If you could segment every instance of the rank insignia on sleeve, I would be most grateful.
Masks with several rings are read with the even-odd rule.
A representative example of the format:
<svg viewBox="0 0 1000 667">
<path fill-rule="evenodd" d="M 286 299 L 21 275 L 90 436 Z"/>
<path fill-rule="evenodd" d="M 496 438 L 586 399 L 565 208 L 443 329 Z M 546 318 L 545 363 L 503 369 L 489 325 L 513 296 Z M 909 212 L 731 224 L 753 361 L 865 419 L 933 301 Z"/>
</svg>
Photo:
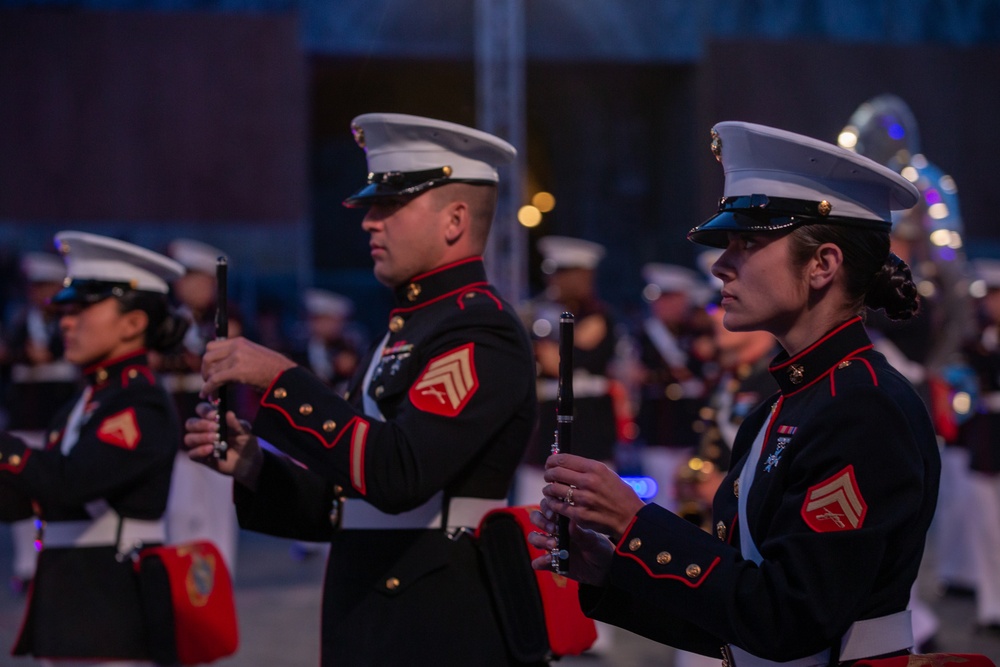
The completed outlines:
<svg viewBox="0 0 1000 667">
<path fill-rule="evenodd" d="M 138 425 L 134 409 L 129 408 L 104 419 L 97 430 L 97 435 L 100 440 L 108 444 L 130 450 L 134 450 L 141 438 L 141 432 Z"/>
<path fill-rule="evenodd" d="M 478 381 L 474 364 L 474 343 L 468 343 L 434 359 L 427 365 L 418 379 L 410 388 L 409 399 L 414 406 L 423 411 L 449 417 L 458 415 L 478 389 Z"/>
<path fill-rule="evenodd" d="M 854 474 L 853 466 L 849 465 L 838 473 L 817 485 L 810 488 L 801 510 L 801 515 L 807 524 L 817 532 L 831 532 L 858 529 L 862 526 L 868 506 L 863 499 Z"/>
</svg>

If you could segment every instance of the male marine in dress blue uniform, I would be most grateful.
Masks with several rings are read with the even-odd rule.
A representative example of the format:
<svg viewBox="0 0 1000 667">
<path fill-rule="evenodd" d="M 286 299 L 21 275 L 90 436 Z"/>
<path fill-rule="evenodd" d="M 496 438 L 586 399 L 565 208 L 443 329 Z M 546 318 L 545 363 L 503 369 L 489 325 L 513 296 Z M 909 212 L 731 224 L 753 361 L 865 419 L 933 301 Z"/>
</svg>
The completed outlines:
<svg viewBox="0 0 1000 667">
<path fill-rule="evenodd" d="M 469 530 L 490 509 L 505 505 L 510 483 L 535 421 L 534 367 L 529 339 L 513 308 L 489 285 L 481 256 L 467 256 L 393 284 L 396 304 L 386 321 L 388 329 L 380 343 L 362 361 L 344 399 L 311 372 L 297 365 L 279 374 L 265 392 L 252 430 L 301 464 L 266 453 L 255 491 L 234 485 L 238 514 L 243 527 L 298 539 L 331 540 L 325 583 L 322 628 L 322 665 L 509 665 L 509 659 Z M 355 119 L 353 128 L 359 144 L 366 148 L 370 172 L 368 185 L 345 202 L 349 206 L 404 207 L 432 188 L 457 183 L 496 187 L 496 164 L 511 160 L 515 149 L 493 136 L 449 123 L 395 114 L 368 114 Z"/>
</svg>

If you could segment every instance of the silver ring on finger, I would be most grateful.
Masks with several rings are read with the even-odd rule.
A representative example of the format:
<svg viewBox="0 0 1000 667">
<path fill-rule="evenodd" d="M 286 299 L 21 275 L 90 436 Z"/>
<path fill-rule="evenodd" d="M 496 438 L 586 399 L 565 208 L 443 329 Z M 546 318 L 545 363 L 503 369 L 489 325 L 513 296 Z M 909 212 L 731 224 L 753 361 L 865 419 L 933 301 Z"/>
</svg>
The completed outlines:
<svg viewBox="0 0 1000 667">
<path fill-rule="evenodd" d="M 566 494 L 563 500 L 567 504 L 573 506 L 576 504 L 573 500 L 573 494 L 577 487 L 572 484 L 568 486 Z"/>
</svg>

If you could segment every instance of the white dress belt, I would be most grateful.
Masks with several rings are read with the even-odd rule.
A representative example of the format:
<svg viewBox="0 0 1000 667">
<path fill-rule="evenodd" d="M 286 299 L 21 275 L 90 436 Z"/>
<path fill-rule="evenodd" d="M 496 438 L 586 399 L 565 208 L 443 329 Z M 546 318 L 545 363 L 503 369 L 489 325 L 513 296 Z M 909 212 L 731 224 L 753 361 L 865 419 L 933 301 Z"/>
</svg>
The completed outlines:
<svg viewBox="0 0 1000 667">
<path fill-rule="evenodd" d="M 167 392 L 172 394 L 181 393 L 198 393 L 204 385 L 204 380 L 200 373 L 164 373 L 159 376 L 162 385 Z"/>
<path fill-rule="evenodd" d="M 890 615 L 854 622 L 841 639 L 840 661 L 853 661 L 909 649 L 914 645 L 912 628 L 911 611 L 907 609 Z M 730 656 L 729 667 L 816 667 L 828 665 L 830 658 L 829 649 L 808 657 L 785 662 L 779 662 L 763 659 L 730 644 L 728 650 Z"/>
<path fill-rule="evenodd" d="M 442 529 L 443 492 L 438 492 L 428 501 L 415 509 L 395 514 L 383 512 L 364 500 L 353 498 L 343 500 L 340 528 L 351 530 L 380 529 Z M 464 497 L 450 498 L 447 529 L 460 528 L 475 528 L 488 511 L 508 506 L 507 499 L 491 499 Z"/>
<path fill-rule="evenodd" d="M 15 384 L 54 382 L 74 382 L 79 379 L 80 375 L 79 367 L 69 362 L 63 361 L 58 361 L 35 365 L 16 364 L 11 367 L 11 381 Z"/>
<path fill-rule="evenodd" d="M 126 553 L 134 548 L 147 544 L 166 543 L 166 529 L 164 519 L 152 520 L 142 520 L 122 517 L 115 511 L 109 510 L 92 520 L 45 522 L 42 529 L 42 548 L 58 548 L 116 546 L 119 553 Z"/>
</svg>

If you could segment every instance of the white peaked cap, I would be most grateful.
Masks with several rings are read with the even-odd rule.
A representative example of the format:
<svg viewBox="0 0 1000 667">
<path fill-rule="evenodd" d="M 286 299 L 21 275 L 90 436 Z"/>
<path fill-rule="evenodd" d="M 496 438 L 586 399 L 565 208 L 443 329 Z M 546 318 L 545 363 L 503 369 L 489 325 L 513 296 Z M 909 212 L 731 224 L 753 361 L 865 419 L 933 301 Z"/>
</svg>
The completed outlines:
<svg viewBox="0 0 1000 667">
<path fill-rule="evenodd" d="M 890 211 L 910 208 L 917 202 L 918 194 L 916 187 L 897 173 L 859 154 L 816 139 L 765 126 L 739 122 L 721 122 L 714 127 L 721 141 L 721 158 L 725 173 L 724 196 L 740 196 L 760 193 L 771 196 L 817 201 L 826 200 L 832 204 L 831 215 L 886 221 L 892 220 Z"/>
<path fill-rule="evenodd" d="M 897 173 L 861 155 L 826 142 L 778 129 L 745 122 L 727 121 L 714 125 L 712 149 L 723 166 L 725 175 L 724 196 L 718 214 L 689 233 L 690 240 L 719 246 L 721 231 L 770 231 L 788 228 L 802 222 L 826 222 L 888 231 L 892 211 L 910 208 L 917 202 L 918 192 L 915 186 Z"/>
<path fill-rule="evenodd" d="M 217 267 L 218 258 L 226 254 L 221 250 L 198 240 L 183 238 L 173 240 L 168 246 L 167 254 L 188 270 L 214 275 Z"/>
<path fill-rule="evenodd" d="M 696 260 L 699 270 L 703 273 L 711 288 L 717 290 L 723 286 L 723 281 L 712 273 L 712 268 L 716 261 L 720 258 L 724 251 L 718 248 L 712 248 L 705 250 L 698 254 Z"/>
<path fill-rule="evenodd" d="M 516 157 L 516 149 L 506 141 L 480 130 L 441 120 L 395 113 L 370 113 L 355 117 L 350 125 L 356 141 L 365 151 L 369 174 L 368 185 L 344 201 L 347 206 L 365 205 L 376 198 L 415 194 L 432 187 L 452 182 L 498 183 L 498 165 L 510 163 Z"/>
<path fill-rule="evenodd" d="M 56 244 L 66 263 L 68 277 L 72 280 L 88 280 L 130 283 L 132 289 L 163 293 L 168 293 L 169 283 L 186 273 L 184 267 L 170 258 L 142 247 L 113 238 L 77 231 L 61 231 L 55 235 Z"/>
<path fill-rule="evenodd" d="M 647 263 L 642 268 L 642 274 L 647 284 L 652 285 L 659 289 L 659 293 L 670 293 L 681 292 L 693 295 L 702 291 L 706 286 L 697 272 L 682 266 L 659 263 Z"/>
<path fill-rule="evenodd" d="M 28 252 L 22 256 L 20 264 L 22 272 L 29 282 L 48 283 L 62 283 L 66 275 L 66 267 L 62 259 L 55 254 L 44 252 Z"/>
<path fill-rule="evenodd" d="M 311 315 L 328 315 L 338 317 L 348 317 L 353 311 L 353 302 L 348 298 L 330 291 L 317 288 L 307 288 L 304 292 L 304 301 L 307 312 Z"/>
<path fill-rule="evenodd" d="M 537 243 L 538 250 L 543 256 L 543 269 L 550 272 L 560 269 L 578 268 L 593 269 L 600 263 L 606 253 L 604 246 L 587 240 L 570 237 L 551 235 L 540 238 Z"/>
</svg>

